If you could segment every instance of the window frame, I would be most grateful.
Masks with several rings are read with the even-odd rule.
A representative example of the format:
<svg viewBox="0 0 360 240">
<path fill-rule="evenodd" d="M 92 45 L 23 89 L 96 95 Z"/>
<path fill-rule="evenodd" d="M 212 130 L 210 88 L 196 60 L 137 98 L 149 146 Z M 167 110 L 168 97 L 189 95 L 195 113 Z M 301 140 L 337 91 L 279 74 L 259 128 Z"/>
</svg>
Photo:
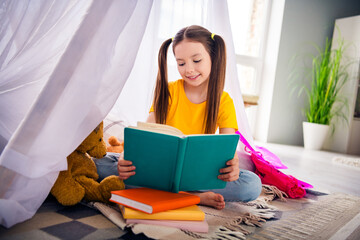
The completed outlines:
<svg viewBox="0 0 360 240">
<path fill-rule="evenodd" d="M 254 88 L 253 92 L 244 92 L 242 89 L 242 93 L 245 94 L 259 95 L 260 91 L 260 87 L 262 82 L 262 73 L 264 66 L 265 59 L 266 45 L 270 23 L 272 0 L 265 0 L 265 13 L 266 15 L 263 20 L 263 28 L 261 32 L 259 51 L 258 56 L 256 57 L 248 55 L 238 54 L 235 53 L 236 59 L 236 65 L 242 65 L 248 67 L 253 67 L 255 72 L 253 81 L 255 81 Z"/>
</svg>

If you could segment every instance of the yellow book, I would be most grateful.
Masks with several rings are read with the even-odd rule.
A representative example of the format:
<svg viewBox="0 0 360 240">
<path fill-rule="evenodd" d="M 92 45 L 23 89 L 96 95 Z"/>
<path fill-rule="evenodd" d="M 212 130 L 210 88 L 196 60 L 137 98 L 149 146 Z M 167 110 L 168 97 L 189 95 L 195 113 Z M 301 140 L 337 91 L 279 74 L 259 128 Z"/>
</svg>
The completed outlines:
<svg viewBox="0 0 360 240">
<path fill-rule="evenodd" d="M 205 214 L 197 205 L 193 205 L 186 207 L 170 210 L 165 211 L 152 214 L 148 214 L 122 205 L 119 205 L 121 211 L 124 218 L 125 219 L 150 219 L 173 220 L 184 220 L 199 221 L 203 221 L 205 218 Z"/>
</svg>

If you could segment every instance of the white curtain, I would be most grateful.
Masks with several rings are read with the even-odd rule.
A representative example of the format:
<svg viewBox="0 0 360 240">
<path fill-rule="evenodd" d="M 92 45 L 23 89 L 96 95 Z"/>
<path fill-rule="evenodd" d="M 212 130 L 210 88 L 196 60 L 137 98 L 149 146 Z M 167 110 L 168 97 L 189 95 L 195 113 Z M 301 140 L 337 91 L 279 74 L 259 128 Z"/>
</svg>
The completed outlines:
<svg viewBox="0 0 360 240">
<path fill-rule="evenodd" d="M 226 43 L 227 51 L 227 67 L 225 89 L 232 97 L 235 104 L 239 129 L 251 144 L 253 140 L 244 107 L 237 74 L 235 53 L 229 18 L 227 2 L 216 0 L 155 0 L 150 15 L 147 27 L 132 71 L 117 102 L 107 117 L 108 125 L 119 123 L 124 126 L 135 125 L 137 121 L 145 121 L 152 102 L 152 96 L 158 68 L 157 61 L 157 57 L 158 51 L 163 41 L 174 36 L 182 28 L 191 25 L 200 25 L 206 28 L 210 31 L 223 37 Z M 176 64 L 170 45 L 168 55 L 169 81 L 173 81 L 181 78 L 177 71 Z M 240 151 L 244 147 L 239 147 Z M 118 136 L 121 140 L 121 135 Z"/>
<path fill-rule="evenodd" d="M 145 29 L 152 4 L 151 0 L 140 1 L 128 0 L 81 1 L 75 0 L 56 0 L 16 1 L 6 0 L 0 2 L 0 115 L 0 145 L 2 152 L 0 158 L 0 223 L 7 227 L 32 217 L 48 194 L 60 170 L 66 169 L 66 158 L 110 111 L 131 71 Z"/>
<path fill-rule="evenodd" d="M 157 69 L 157 55 L 159 47 L 164 40 L 175 35 L 180 28 L 195 24 L 202 25 L 225 39 L 227 46 L 228 64 L 225 90 L 229 92 L 235 103 L 240 131 L 252 142 L 251 135 L 244 108 L 239 83 L 237 77 L 234 51 L 226 1 L 210 0 L 193 1 L 189 0 L 138 0 L 105 0 L 101 1 L 77 0 L 46 0 L 22 1 L 0 0 L 0 153 L 0 223 L 4 226 L 8 227 L 32 217 L 45 199 L 57 177 L 59 171 L 66 169 L 66 156 L 73 151 L 97 124 L 104 119 L 109 122 L 120 122 L 127 126 L 146 119 L 151 103 Z M 180 78 L 170 49 L 169 60 L 169 80 L 175 80 Z"/>
</svg>

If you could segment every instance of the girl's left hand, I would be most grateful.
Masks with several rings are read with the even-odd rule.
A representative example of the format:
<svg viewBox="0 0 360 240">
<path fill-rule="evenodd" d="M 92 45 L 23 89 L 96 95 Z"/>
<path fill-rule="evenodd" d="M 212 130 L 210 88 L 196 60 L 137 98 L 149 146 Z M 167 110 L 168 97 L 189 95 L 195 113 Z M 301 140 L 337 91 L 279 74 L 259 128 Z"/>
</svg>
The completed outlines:
<svg viewBox="0 0 360 240">
<path fill-rule="evenodd" d="M 220 169 L 220 175 L 218 175 L 218 178 L 224 181 L 230 182 L 233 181 L 237 180 L 239 177 L 240 170 L 239 167 L 239 160 L 237 154 L 235 154 L 234 158 L 228 161 L 226 164 L 228 167 Z"/>
</svg>

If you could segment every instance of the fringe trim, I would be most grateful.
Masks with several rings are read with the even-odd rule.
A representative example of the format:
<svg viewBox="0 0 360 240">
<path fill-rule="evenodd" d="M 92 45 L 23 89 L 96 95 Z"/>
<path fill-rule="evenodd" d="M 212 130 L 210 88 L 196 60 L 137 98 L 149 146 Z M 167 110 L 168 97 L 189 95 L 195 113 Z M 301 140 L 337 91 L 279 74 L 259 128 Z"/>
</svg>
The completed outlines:
<svg viewBox="0 0 360 240">
<path fill-rule="evenodd" d="M 234 240 L 241 239 L 245 240 L 246 238 L 244 233 L 238 231 L 234 231 L 225 227 L 221 227 L 215 232 L 215 236 L 214 236 L 210 239 L 218 240 L 216 239 L 223 240 Z"/>
<path fill-rule="evenodd" d="M 254 215 L 250 213 L 246 213 L 244 216 L 234 219 L 233 221 L 226 225 L 226 227 L 232 227 L 237 226 L 240 228 L 242 227 L 238 226 L 243 223 L 249 226 L 260 227 L 263 225 L 261 224 L 267 221 L 263 218 L 259 216 Z M 244 228 L 244 234 L 247 234 L 247 232 Z"/>
<path fill-rule="evenodd" d="M 246 236 L 245 235 L 249 233 L 248 231 L 239 226 L 238 226 L 231 228 L 223 226 L 220 226 L 212 235 L 211 237 L 207 236 L 208 237 L 204 237 L 203 235 L 195 233 L 191 231 L 184 230 L 180 230 L 183 232 L 187 235 L 195 239 L 202 239 L 221 240 L 236 240 L 240 239 L 245 240 Z"/>
<path fill-rule="evenodd" d="M 236 219 L 231 222 L 227 223 L 224 227 L 232 231 L 235 231 L 243 233 L 245 235 L 249 234 L 250 232 L 245 229 L 240 225 L 242 220 L 243 219 Z"/>
<path fill-rule="evenodd" d="M 273 206 L 272 208 L 267 202 L 269 202 L 264 200 L 264 199 L 256 199 L 256 200 L 249 202 L 243 204 L 246 204 L 248 206 L 253 206 L 257 209 L 261 209 L 266 210 L 264 209 L 269 209 L 273 210 Z"/>
<path fill-rule="evenodd" d="M 262 187 L 264 194 L 269 197 L 265 197 L 265 200 L 266 202 L 271 201 L 277 198 L 281 201 L 286 202 L 286 198 L 288 198 L 288 195 L 284 192 L 280 190 L 275 186 L 271 185 L 267 185 L 263 184 Z"/>
<path fill-rule="evenodd" d="M 262 227 L 262 224 L 266 222 L 266 219 L 272 218 L 274 215 L 272 212 L 271 214 L 269 209 L 264 212 L 256 213 L 262 216 L 257 216 L 251 213 L 247 213 L 232 220 L 227 223 L 223 226 L 221 226 L 215 231 L 213 235 L 210 239 L 230 240 L 235 239 L 246 239 L 246 235 L 250 234 L 250 232 L 240 225 L 243 224 L 254 227 Z M 200 234 L 190 231 L 184 230 L 180 230 L 189 236 L 196 239 L 203 239 L 204 237 Z"/>
<path fill-rule="evenodd" d="M 260 209 L 256 211 L 256 215 L 262 219 L 264 220 L 266 219 L 270 219 L 274 217 L 275 216 L 275 212 L 277 209 L 273 207 L 272 208 L 264 209 Z"/>
<path fill-rule="evenodd" d="M 246 203 L 245 204 L 249 206 L 253 206 L 257 209 L 264 209 L 275 210 L 275 208 L 267 204 L 277 198 L 281 201 L 286 202 L 286 198 L 289 196 L 286 193 L 278 189 L 276 186 L 262 184 L 262 193 L 266 196 L 263 196 L 253 201 Z M 269 218 L 271 217 L 267 217 L 265 218 Z"/>
<path fill-rule="evenodd" d="M 349 166 L 360 168 L 360 158 L 343 157 L 339 156 L 340 157 L 334 157 L 332 160 L 333 163 L 337 163 L 342 164 Z"/>
<path fill-rule="evenodd" d="M 193 238 L 198 239 L 203 239 L 205 238 L 201 235 L 191 231 L 187 230 L 180 229 L 182 232 Z"/>
</svg>

